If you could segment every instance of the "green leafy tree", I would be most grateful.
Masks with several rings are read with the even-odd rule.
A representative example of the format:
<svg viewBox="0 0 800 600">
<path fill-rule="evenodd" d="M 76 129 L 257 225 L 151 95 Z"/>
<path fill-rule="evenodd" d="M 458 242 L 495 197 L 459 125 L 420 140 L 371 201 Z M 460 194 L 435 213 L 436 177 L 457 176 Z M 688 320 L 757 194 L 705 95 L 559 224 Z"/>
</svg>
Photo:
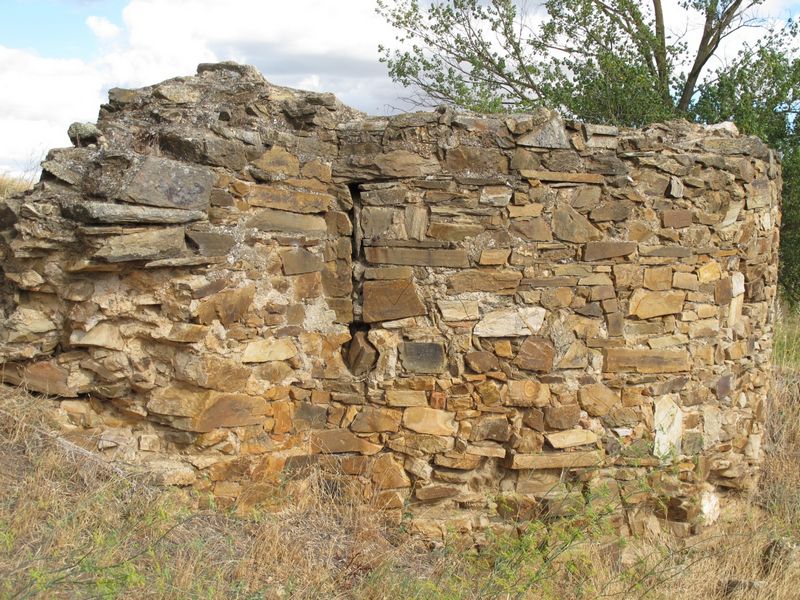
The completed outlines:
<svg viewBox="0 0 800 600">
<path fill-rule="evenodd" d="M 526 111 L 542 105 L 559 109 L 563 114 L 587 121 L 632 126 L 681 117 L 705 123 L 733 120 L 744 133 L 758 135 L 783 154 L 784 204 L 781 281 L 789 299 L 800 300 L 800 155 L 796 120 L 800 99 L 800 62 L 796 55 L 796 27 L 792 20 L 773 30 L 756 13 L 763 0 L 649 0 L 546 0 L 538 13 L 526 13 L 523 3 L 506 0 L 434 0 L 431 4 L 412 0 L 378 0 L 378 11 L 397 31 L 396 44 L 378 49 L 392 79 L 414 90 L 410 100 L 422 106 L 445 103 L 480 112 Z M 758 42 L 744 47 L 735 60 L 720 66 L 719 48 L 726 38 L 743 28 L 761 27 Z M 682 35 L 668 31 L 664 12 L 676 10 L 695 15 L 702 23 L 699 39 L 690 45 Z"/>
</svg>

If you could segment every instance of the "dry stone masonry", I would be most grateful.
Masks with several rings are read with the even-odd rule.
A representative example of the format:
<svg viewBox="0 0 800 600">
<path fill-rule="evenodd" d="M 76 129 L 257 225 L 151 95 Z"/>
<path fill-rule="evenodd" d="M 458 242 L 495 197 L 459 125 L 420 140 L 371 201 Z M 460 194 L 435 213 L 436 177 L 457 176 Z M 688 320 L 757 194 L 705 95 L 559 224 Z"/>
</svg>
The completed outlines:
<svg viewBox="0 0 800 600">
<path fill-rule="evenodd" d="M 145 463 L 168 483 L 196 486 L 224 503 L 250 507 L 269 495 L 274 483 L 316 463 L 351 475 L 368 500 L 434 537 L 449 528 L 481 529 L 510 515 L 556 513 L 594 501 L 602 489 L 624 505 L 618 523 L 633 532 L 659 524 L 686 535 L 714 518 L 721 492 L 751 487 L 759 458 L 764 406 L 768 391 L 778 242 L 780 169 L 776 155 L 755 138 L 740 136 L 731 126 L 701 127 L 680 121 L 636 131 L 565 121 L 551 111 L 494 117 L 439 111 L 369 118 L 327 95 L 271 86 L 252 68 L 228 63 L 199 66 L 198 74 L 138 90 L 112 89 L 96 124 L 71 127 L 73 148 L 50 151 L 37 188 L 0 208 L 2 272 L 0 359 L 4 381 L 58 397 L 73 438 L 116 459 Z"/>
</svg>

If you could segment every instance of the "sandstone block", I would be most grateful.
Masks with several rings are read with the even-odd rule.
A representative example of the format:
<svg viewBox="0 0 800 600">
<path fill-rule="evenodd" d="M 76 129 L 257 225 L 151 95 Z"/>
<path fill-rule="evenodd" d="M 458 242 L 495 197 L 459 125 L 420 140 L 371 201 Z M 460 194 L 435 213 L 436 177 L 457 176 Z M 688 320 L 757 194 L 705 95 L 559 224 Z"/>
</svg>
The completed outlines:
<svg viewBox="0 0 800 600">
<path fill-rule="evenodd" d="M 596 184 L 600 184 L 604 183 L 604 178 L 602 175 L 585 173 L 576 173 L 534 170 L 523 170 L 519 173 L 526 179 L 553 182 L 579 183 Z"/>
<path fill-rule="evenodd" d="M 256 185 L 251 188 L 247 196 L 247 201 L 251 206 L 277 209 L 294 213 L 321 213 L 326 211 L 332 206 L 335 199 L 330 194 L 303 191 L 279 185 Z"/>
<path fill-rule="evenodd" d="M 373 264 L 387 264 L 417 266 L 444 267 L 468 267 L 470 262 L 466 250 L 454 249 L 404 248 L 400 247 L 379 247 L 371 246 L 364 249 L 366 259 Z"/>
<path fill-rule="evenodd" d="M 427 309 L 420 298 L 416 286 L 412 280 L 390 280 L 388 281 L 365 281 L 363 285 L 363 321 L 369 323 L 390 320 L 395 320 L 413 316 L 427 315 Z"/>
<path fill-rule="evenodd" d="M 259 363 L 271 361 L 276 361 L 287 360 L 297 355 L 297 349 L 294 343 L 290 340 L 283 338 L 278 339 L 267 339 L 255 341 L 248 343 L 242 355 L 241 362 L 248 363 Z"/>
<path fill-rule="evenodd" d="M 534 454 L 530 455 L 522 454 L 513 454 L 508 462 L 508 467 L 512 469 L 569 469 L 591 467 L 598 467 L 602 465 L 604 458 L 602 451 L 576 451 L 572 452 L 550 453 Z"/>
<path fill-rule="evenodd" d="M 249 227 L 264 231 L 273 231 L 293 233 L 324 234 L 327 230 L 327 225 L 324 217 L 315 215 L 305 215 L 269 208 L 263 208 L 253 211 L 246 224 Z"/>
<path fill-rule="evenodd" d="M 371 407 L 364 407 L 356 416 L 350 426 L 351 431 L 359 433 L 394 432 L 399 430 L 402 415 L 401 411 Z"/>
<path fill-rule="evenodd" d="M 428 404 L 426 391 L 420 390 L 398 390 L 394 389 L 386 391 L 385 399 L 388 406 L 397 407 L 427 406 Z"/>
<path fill-rule="evenodd" d="M 468 292 L 492 292 L 500 294 L 514 294 L 522 278 L 522 274 L 518 271 L 509 269 L 473 269 L 458 272 L 448 278 L 448 285 L 451 293 L 458 294 Z"/>
<path fill-rule="evenodd" d="M 373 464 L 371 479 L 379 490 L 390 489 L 407 488 L 411 486 L 411 482 L 402 465 L 391 453 L 381 453 L 375 460 Z"/>
<path fill-rule="evenodd" d="M 595 240 L 600 240 L 603 236 L 602 232 L 591 224 L 588 219 L 570 207 L 565 205 L 560 205 L 553 211 L 552 226 L 555 237 L 561 240 L 579 243 L 584 243 Z"/>
<path fill-rule="evenodd" d="M 525 340 L 521 346 L 517 356 L 513 362 L 518 367 L 525 370 L 548 372 L 552 371 L 555 354 L 555 349 L 552 343 L 548 339 L 540 337 L 530 336 Z"/>
<path fill-rule="evenodd" d="M 155 229 L 113 237 L 106 240 L 103 246 L 93 256 L 111 263 L 149 260 L 154 260 L 177 257 L 183 255 L 187 250 L 183 228 L 167 228 L 163 229 Z"/>
<path fill-rule="evenodd" d="M 505 404 L 510 406 L 521 407 L 543 407 L 549 405 L 550 397 L 550 390 L 548 385 L 532 380 L 513 380 L 508 382 L 508 392 Z"/>
<path fill-rule="evenodd" d="M 472 333 L 478 337 L 515 337 L 529 335 L 536 333 L 540 330 L 544 322 L 546 310 L 540 307 L 521 307 L 495 310 L 487 313 L 476 325 Z"/>
<path fill-rule="evenodd" d="M 620 393 L 610 389 L 601 383 L 582 386 L 579 391 L 579 401 L 582 408 L 591 416 L 595 416 L 600 417 L 606 415 L 612 408 L 620 403 Z"/>
<path fill-rule="evenodd" d="M 628 314 L 643 319 L 648 319 L 661 316 L 680 313 L 683 309 L 683 304 L 686 297 L 686 292 L 651 292 L 641 289 L 637 289 L 631 297 L 629 305 L 629 310 Z"/>
<path fill-rule="evenodd" d="M 348 367 L 353 375 L 358 376 L 364 375 L 373 367 L 377 360 L 378 356 L 378 352 L 367 339 L 367 333 L 363 331 L 357 331 L 354 335 L 350 343 L 347 354 L 347 361 Z"/>
<path fill-rule="evenodd" d="M 604 372 L 611 372 L 668 373 L 689 371 L 691 367 L 691 360 L 688 352 L 684 350 L 667 351 L 663 350 L 643 350 L 623 348 L 609 348 L 604 350 Z"/>
<path fill-rule="evenodd" d="M 575 428 L 579 422 L 581 410 L 579 404 L 566 404 L 558 406 L 546 406 L 544 409 L 544 417 L 545 423 L 548 428 L 565 430 Z"/>
<path fill-rule="evenodd" d="M 483 373 L 490 371 L 498 370 L 500 366 L 498 358 L 493 353 L 485 351 L 475 351 L 466 353 L 464 357 L 466 363 L 475 373 Z"/>
<path fill-rule="evenodd" d="M 459 146 L 446 152 L 445 166 L 449 171 L 457 171 L 486 172 L 493 174 L 508 172 L 508 160 L 500 150 L 490 148 L 463 146 Z"/>
<path fill-rule="evenodd" d="M 591 431 L 580 429 L 572 429 L 554 433 L 544 434 L 547 441 L 554 449 L 561 449 L 584 445 L 593 444 L 597 442 L 597 435 Z"/>
<path fill-rule="evenodd" d="M 404 409 L 403 418 L 403 426 L 417 433 L 439 436 L 449 436 L 454 435 L 457 429 L 453 413 L 426 407 L 419 407 L 415 406 Z"/>
<path fill-rule="evenodd" d="M 584 260 L 591 261 L 627 256 L 635 252 L 637 245 L 635 242 L 588 242 L 584 248 Z"/>
<path fill-rule="evenodd" d="M 294 248 L 285 250 L 280 253 L 283 265 L 284 275 L 293 275 L 321 271 L 323 267 L 323 262 L 321 258 L 315 254 L 303 248 Z"/>
<path fill-rule="evenodd" d="M 370 442 L 369 440 L 359 437 L 347 429 L 334 429 L 330 430 L 313 431 L 310 440 L 312 448 L 315 452 L 325 453 L 343 453 L 354 452 L 366 455 L 370 455 L 375 454 L 381 450 L 382 446 Z"/>
<path fill-rule="evenodd" d="M 454 301 L 438 300 L 437 305 L 445 321 L 461 321 L 476 320 L 480 318 L 480 314 L 477 301 L 471 300 L 452 300 Z"/>
</svg>

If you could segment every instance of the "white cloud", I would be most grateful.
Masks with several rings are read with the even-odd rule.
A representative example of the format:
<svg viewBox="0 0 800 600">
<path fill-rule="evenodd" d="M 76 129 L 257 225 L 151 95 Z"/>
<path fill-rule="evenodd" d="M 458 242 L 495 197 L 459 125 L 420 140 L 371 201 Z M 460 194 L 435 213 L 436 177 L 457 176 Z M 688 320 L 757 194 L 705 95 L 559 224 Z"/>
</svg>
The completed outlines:
<svg viewBox="0 0 800 600">
<path fill-rule="evenodd" d="M 324 2 L 317 0 L 265 1 L 259 0 L 129 0 L 117 24 L 97 15 L 86 18 L 86 27 L 99 40 L 98 55 L 91 60 L 45 58 L 23 50 L 0 47 L 0 166 L 23 165 L 44 148 L 68 144 L 66 129 L 75 120 L 94 120 L 110 86 L 133 87 L 148 85 L 174 76 L 194 74 L 197 63 L 231 59 L 256 65 L 273 83 L 333 92 L 344 102 L 369 113 L 387 113 L 403 107 L 407 92 L 391 81 L 377 58 L 377 46 L 395 39 L 395 33 L 375 12 L 375 0 L 348 0 L 344 2 Z M 687 30 L 686 40 L 693 48 L 700 30 L 692 24 L 687 28 L 686 12 L 671 9 L 669 26 L 676 32 Z M 788 0 L 768 0 L 761 8 L 763 14 L 786 17 L 789 9 Z M 732 57 L 741 39 L 752 39 L 762 33 L 749 29 L 727 44 L 726 55 Z"/>
<path fill-rule="evenodd" d="M 99 38 L 104 40 L 116 37 L 120 32 L 120 28 L 116 25 L 112 23 L 107 19 L 103 17 L 93 16 L 89 16 L 86 20 L 86 24 L 93 33 Z"/>
</svg>

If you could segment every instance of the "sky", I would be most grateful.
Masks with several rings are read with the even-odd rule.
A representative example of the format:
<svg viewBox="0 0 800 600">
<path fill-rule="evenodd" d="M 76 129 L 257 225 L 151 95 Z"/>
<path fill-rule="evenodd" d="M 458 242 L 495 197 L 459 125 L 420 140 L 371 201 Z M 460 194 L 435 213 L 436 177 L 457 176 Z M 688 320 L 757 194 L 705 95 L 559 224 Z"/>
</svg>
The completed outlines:
<svg viewBox="0 0 800 600">
<path fill-rule="evenodd" d="M 66 130 L 73 121 L 94 121 L 110 87 L 142 87 L 176 76 L 194 74 L 198 63 L 229 60 L 253 64 L 274 84 L 335 93 L 343 102 L 371 114 L 388 114 L 408 106 L 402 99 L 409 93 L 391 81 L 378 58 L 378 44 L 391 43 L 396 34 L 375 12 L 375 0 L 0 0 L 0 172 L 17 174 L 35 171 L 48 148 L 69 146 Z M 760 10 L 765 17 L 784 18 L 799 12 L 798 0 L 767 0 Z M 686 32 L 689 43 L 700 25 L 678 11 L 668 11 L 672 29 Z M 744 37 L 760 35 L 752 30 L 728 41 L 726 53 L 732 57 Z M 527 2 L 535 19 L 536 1 Z"/>
</svg>

